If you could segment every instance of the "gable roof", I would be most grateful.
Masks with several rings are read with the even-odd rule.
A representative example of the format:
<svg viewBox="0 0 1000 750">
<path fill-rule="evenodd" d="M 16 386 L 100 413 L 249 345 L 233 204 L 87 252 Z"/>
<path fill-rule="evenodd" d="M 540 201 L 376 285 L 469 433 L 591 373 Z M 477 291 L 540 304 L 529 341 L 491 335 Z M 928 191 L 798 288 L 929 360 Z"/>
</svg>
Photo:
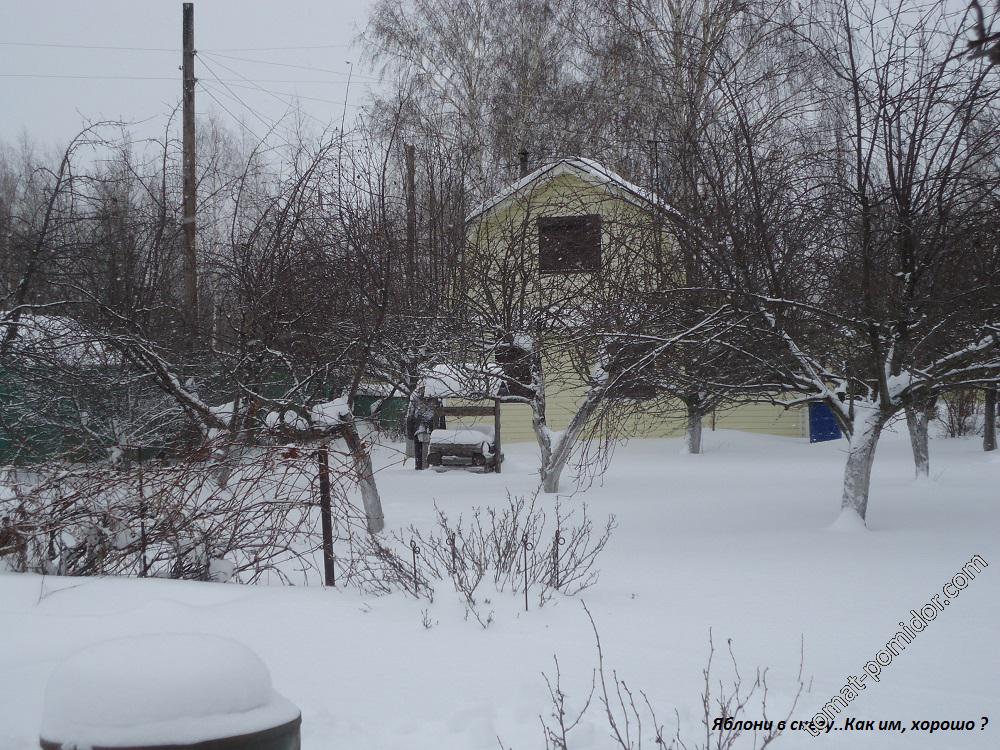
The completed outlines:
<svg viewBox="0 0 1000 750">
<path fill-rule="evenodd" d="M 624 195 L 624 197 L 645 207 L 654 207 L 657 201 L 649 190 L 638 186 L 597 162 L 583 157 L 566 157 L 544 165 L 520 179 L 474 208 L 465 219 L 467 223 L 509 201 L 538 182 L 551 180 L 556 177 L 568 174 L 574 175 L 595 186 L 615 189 Z M 670 208 L 660 199 L 659 204 L 663 209 Z"/>
</svg>

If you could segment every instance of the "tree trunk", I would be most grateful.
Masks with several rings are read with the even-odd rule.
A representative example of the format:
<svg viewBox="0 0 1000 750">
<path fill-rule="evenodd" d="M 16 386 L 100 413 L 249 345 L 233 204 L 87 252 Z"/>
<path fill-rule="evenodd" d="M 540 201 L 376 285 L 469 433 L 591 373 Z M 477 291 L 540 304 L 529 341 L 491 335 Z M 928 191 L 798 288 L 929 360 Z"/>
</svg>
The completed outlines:
<svg viewBox="0 0 1000 750">
<path fill-rule="evenodd" d="M 844 474 L 842 502 L 842 512 L 855 512 L 862 522 L 866 521 L 871 474 L 877 443 L 886 419 L 880 411 L 875 408 L 869 408 L 855 416 Z"/>
<path fill-rule="evenodd" d="M 543 492 L 553 494 L 558 492 L 561 474 L 577 443 L 582 432 L 599 405 L 606 387 L 602 384 L 591 387 L 567 428 L 553 442 L 551 453 L 547 462 L 543 463 L 541 475 Z"/>
<path fill-rule="evenodd" d="M 929 409 L 916 409 L 912 407 L 906 407 L 905 412 L 907 425 L 909 433 L 914 462 L 916 479 L 929 477 L 929 446 L 928 431 Z"/>
<path fill-rule="evenodd" d="M 986 389 L 985 396 L 985 409 L 984 430 L 983 447 L 984 451 L 995 451 L 997 447 L 996 426 L 997 402 L 997 388 L 994 387 Z"/>
<path fill-rule="evenodd" d="M 547 470 L 552 461 L 553 447 L 553 432 L 547 427 L 546 410 L 546 396 L 544 372 L 537 341 L 533 346 L 530 362 L 532 396 L 530 402 L 532 413 L 532 425 L 540 451 L 540 476 L 544 488 L 547 481 Z M 555 484 L 558 485 L 558 477 Z"/>
<path fill-rule="evenodd" d="M 703 415 L 701 410 L 698 406 L 687 404 L 687 418 L 686 451 L 690 454 L 700 454 L 702 451 L 702 437 Z"/>
<path fill-rule="evenodd" d="M 568 454 L 558 451 L 562 443 L 563 435 L 559 435 L 554 442 L 556 450 L 549 451 L 548 460 L 544 461 L 540 473 L 543 492 L 547 494 L 554 494 L 559 492 L 559 487 L 561 472 L 565 465 Z"/>
<path fill-rule="evenodd" d="M 350 452 L 362 497 L 369 533 L 376 534 L 381 532 L 385 525 L 379 492 L 375 480 L 373 468 L 370 456 L 357 431 L 356 425 L 352 417 L 344 420 L 341 430 L 342 435 Z"/>
</svg>

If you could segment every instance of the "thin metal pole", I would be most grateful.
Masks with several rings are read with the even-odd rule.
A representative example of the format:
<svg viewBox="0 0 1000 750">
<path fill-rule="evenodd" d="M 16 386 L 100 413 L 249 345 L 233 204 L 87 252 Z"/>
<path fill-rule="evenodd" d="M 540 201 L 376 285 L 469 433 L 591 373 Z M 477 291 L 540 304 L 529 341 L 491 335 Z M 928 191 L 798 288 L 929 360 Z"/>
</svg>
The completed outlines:
<svg viewBox="0 0 1000 750">
<path fill-rule="evenodd" d="M 321 445 L 317 451 L 321 518 L 323 545 L 324 573 L 324 583 L 328 586 L 335 586 L 335 573 L 333 548 L 331 493 L 329 473 L 328 450 L 327 445 Z"/>
<path fill-rule="evenodd" d="M 412 553 L 413 567 L 414 596 L 418 596 L 418 582 L 417 561 L 417 557 L 420 553 L 420 549 L 414 540 L 411 539 L 410 545 Z"/>
<path fill-rule="evenodd" d="M 528 610 L 528 551 L 533 548 L 533 544 L 529 541 L 527 532 L 525 532 L 522 537 L 523 557 L 524 579 L 524 587 L 525 609 L 526 613 Z"/>
<path fill-rule="evenodd" d="M 553 550 L 553 587 L 558 589 L 560 585 L 559 568 L 560 556 L 559 547 L 565 544 L 565 538 L 561 535 L 561 530 L 557 528 L 554 535 Z"/>
</svg>

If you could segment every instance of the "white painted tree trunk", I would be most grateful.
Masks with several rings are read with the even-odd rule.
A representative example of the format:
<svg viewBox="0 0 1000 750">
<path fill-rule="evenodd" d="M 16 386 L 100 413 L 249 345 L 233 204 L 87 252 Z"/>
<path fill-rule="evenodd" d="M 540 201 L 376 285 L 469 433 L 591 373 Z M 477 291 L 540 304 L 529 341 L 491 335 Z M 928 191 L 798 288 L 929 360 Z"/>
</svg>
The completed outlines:
<svg viewBox="0 0 1000 750">
<path fill-rule="evenodd" d="M 702 438 L 703 414 L 699 408 L 688 404 L 687 411 L 686 452 L 690 454 L 700 454 L 702 451 Z"/>
<path fill-rule="evenodd" d="M 908 406 L 905 411 L 908 430 L 913 454 L 916 479 L 929 477 L 929 442 L 928 433 L 929 409 L 916 409 Z"/>
<path fill-rule="evenodd" d="M 532 424 L 540 450 L 540 479 L 543 492 L 550 494 L 558 493 L 561 475 L 585 427 L 599 406 L 607 387 L 606 381 L 592 384 L 578 409 L 567 428 L 562 433 L 555 433 L 548 427 L 546 417 L 546 385 L 541 356 L 536 342 L 531 362 L 532 370 L 532 387 L 534 395 L 530 402 L 532 413 Z"/>
<path fill-rule="evenodd" d="M 540 407 L 536 399 L 531 402 L 532 412 L 532 425 L 540 451 L 540 474 L 543 486 L 546 480 L 548 468 L 551 464 L 553 451 L 553 435 L 546 424 L 544 412 Z"/>
<path fill-rule="evenodd" d="M 384 528 L 385 524 L 381 503 L 370 456 L 358 433 L 353 417 L 349 417 L 344 420 L 341 432 L 350 452 L 357 481 L 361 492 L 363 505 L 366 515 L 368 532 L 372 534 L 380 533 Z"/>
<path fill-rule="evenodd" d="M 530 402 L 532 413 L 532 426 L 540 452 L 540 474 L 543 485 L 546 478 L 546 471 L 551 462 L 553 447 L 553 434 L 547 425 L 546 412 L 546 399 L 545 380 L 540 355 L 536 345 L 531 361 L 531 373 L 533 397 Z"/>
<path fill-rule="evenodd" d="M 843 482 L 842 511 L 853 512 L 864 522 L 866 518 L 870 486 L 871 474 L 877 443 L 885 423 L 885 418 L 876 406 L 859 406 L 854 420 L 853 431 L 849 438 L 849 446 Z"/>
<path fill-rule="evenodd" d="M 562 471 L 569 456 L 569 452 L 558 450 L 563 442 L 561 438 L 557 445 L 557 449 L 553 453 L 549 463 L 544 469 L 542 473 L 542 487 L 544 493 L 551 494 L 559 493 L 559 485 Z"/>
<path fill-rule="evenodd" d="M 558 493 L 561 474 L 567 463 L 585 427 L 594 413 L 597 409 L 604 391 L 604 385 L 591 387 L 567 428 L 560 434 L 558 439 L 555 443 L 547 466 L 543 466 L 542 477 L 542 491 L 549 494 Z"/>
</svg>

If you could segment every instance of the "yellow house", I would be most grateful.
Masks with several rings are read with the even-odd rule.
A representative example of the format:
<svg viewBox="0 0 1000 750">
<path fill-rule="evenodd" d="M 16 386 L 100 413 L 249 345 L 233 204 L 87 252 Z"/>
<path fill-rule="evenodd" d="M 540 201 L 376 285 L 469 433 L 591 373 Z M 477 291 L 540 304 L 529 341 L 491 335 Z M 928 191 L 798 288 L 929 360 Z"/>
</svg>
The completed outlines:
<svg viewBox="0 0 1000 750">
<path fill-rule="evenodd" d="M 460 282 L 482 319 L 492 321 L 496 330 L 523 332 L 541 340 L 544 366 L 546 424 L 554 432 L 567 428 L 587 390 L 586 372 L 594 363 L 574 361 L 574 355 L 559 345 L 560 335 L 552 330 L 572 328 L 573 317 L 594 304 L 613 311 L 622 289 L 649 291 L 685 277 L 670 249 L 673 243 L 661 220 L 664 209 L 649 192 L 594 161 L 578 157 L 555 160 L 527 175 L 472 210 L 467 219 L 467 277 Z M 709 418 L 705 428 L 727 428 L 790 436 L 807 435 L 805 411 L 760 403 L 719 410 Z M 626 421 L 628 436 L 651 437 L 678 435 L 684 430 L 686 415 L 682 409 L 663 408 Z M 502 406 L 503 442 L 535 441 L 532 410 L 525 404 L 509 403 Z M 545 320 L 544 331 L 538 326 L 539 317 Z"/>
</svg>

